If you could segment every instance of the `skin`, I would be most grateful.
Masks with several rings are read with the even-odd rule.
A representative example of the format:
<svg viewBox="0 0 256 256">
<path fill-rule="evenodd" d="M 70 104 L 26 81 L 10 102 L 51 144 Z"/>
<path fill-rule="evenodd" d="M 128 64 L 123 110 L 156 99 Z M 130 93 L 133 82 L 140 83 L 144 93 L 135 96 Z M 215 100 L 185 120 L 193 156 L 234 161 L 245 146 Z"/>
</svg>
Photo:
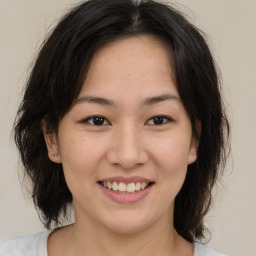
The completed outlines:
<svg viewBox="0 0 256 256">
<path fill-rule="evenodd" d="M 148 255 L 184 255 L 193 256 L 193 246 L 177 234 L 173 226 L 173 214 L 175 198 L 181 188 L 186 176 L 187 166 L 195 161 L 197 146 L 192 134 L 192 129 L 190 120 L 179 97 L 174 81 L 174 76 L 171 66 L 171 51 L 163 41 L 153 36 L 143 35 L 119 40 L 109 43 L 96 52 L 77 102 L 59 123 L 58 135 L 44 131 L 49 157 L 53 162 L 62 163 L 67 184 L 73 196 L 76 224 L 58 230 L 52 233 L 48 240 L 48 256 L 59 255 L 109 255 L 113 256 Z M 113 176 L 120 176 L 124 177 L 137 176 L 147 178 L 153 181 L 154 185 L 147 196 L 138 202 L 126 204 L 116 202 L 105 195 L 99 187 L 98 181 Z M 111 101 L 111 105 L 85 101 L 85 96 L 100 97 Z M 103 116 L 103 125 L 94 125 L 93 120 L 89 116 Z M 154 124 L 153 116 L 166 116 L 160 125 Z M 145 102 L 146 99 L 161 96 L 170 95 L 157 101 Z M 52 156 L 57 153 L 57 157 Z"/>
</svg>

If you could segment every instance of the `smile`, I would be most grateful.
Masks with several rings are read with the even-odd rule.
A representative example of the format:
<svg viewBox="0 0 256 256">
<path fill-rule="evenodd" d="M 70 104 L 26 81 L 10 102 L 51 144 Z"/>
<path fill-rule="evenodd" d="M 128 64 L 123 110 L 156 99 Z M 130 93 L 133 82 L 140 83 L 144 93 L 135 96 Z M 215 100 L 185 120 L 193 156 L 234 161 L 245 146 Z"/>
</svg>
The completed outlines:
<svg viewBox="0 0 256 256">
<path fill-rule="evenodd" d="M 126 203 L 124 204 L 130 203 L 134 203 L 139 201 L 146 197 L 153 189 L 155 183 L 153 180 L 138 176 L 125 177 L 121 176 L 117 176 L 113 177 L 110 177 L 102 179 L 97 182 L 99 186 L 100 189 L 104 195 L 118 203 Z"/>
<path fill-rule="evenodd" d="M 143 190 L 145 189 L 153 183 L 143 182 L 131 182 L 127 184 L 123 182 L 113 181 L 100 181 L 100 184 L 106 188 L 110 190 L 112 190 L 116 192 L 127 193 L 133 193 L 137 191 Z"/>
</svg>

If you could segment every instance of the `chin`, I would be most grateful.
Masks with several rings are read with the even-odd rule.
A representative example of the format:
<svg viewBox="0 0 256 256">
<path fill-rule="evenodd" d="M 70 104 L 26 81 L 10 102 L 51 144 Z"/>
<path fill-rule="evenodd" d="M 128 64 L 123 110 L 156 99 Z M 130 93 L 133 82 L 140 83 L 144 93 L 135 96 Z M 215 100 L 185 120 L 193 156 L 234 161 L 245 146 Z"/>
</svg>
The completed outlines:
<svg viewBox="0 0 256 256">
<path fill-rule="evenodd" d="M 125 223 L 113 223 L 113 225 L 106 227 L 110 230 L 115 233 L 122 234 L 132 234 L 139 233 L 145 230 L 149 225 L 144 224 L 144 225 L 141 223 L 131 223 L 128 221 Z"/>
<path fill-rule="evenodd" d="M 114 215 L 108 217 L 103 220 L 102 221 L 104 226 L 109 230 L 116 233 L 123 234 L 133 234 L 141 232 L 148 228 L 152 226 L 156 223 L 158 218 L 154 218 L 154 216 L 145 216 L 147 215 L 141 213 L 133 214 L 132 215 L 130 211 L 130 214 L 121 213 L 117 215 L 119 216 Z"/>
</svg>

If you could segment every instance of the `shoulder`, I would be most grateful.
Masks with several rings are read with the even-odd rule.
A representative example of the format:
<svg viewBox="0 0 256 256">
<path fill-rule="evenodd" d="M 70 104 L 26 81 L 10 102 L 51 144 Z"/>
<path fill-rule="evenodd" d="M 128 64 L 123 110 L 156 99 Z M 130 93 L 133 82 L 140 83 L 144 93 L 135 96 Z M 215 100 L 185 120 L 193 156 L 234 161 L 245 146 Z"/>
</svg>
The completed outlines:
<svg viewBox="0 0 256 256">
<path fill-rule="evenodd" d="M 47 256 L 47 239 L 51 231 L 45 231 L 47 232 L 43 232 L 31 235 L 21 236 L 13 238 L 0 240 L 0 256 L 32 256 L 36 255 L 41 256 Z"/>
<path fill-rule="evenodd" d="M 194 256 L 228 256 L 220 253 L 215 252 L 212 248 L 209 247 L 209 246 L 198 243 L 195 243 L 195 245 Z"/>
</svg>

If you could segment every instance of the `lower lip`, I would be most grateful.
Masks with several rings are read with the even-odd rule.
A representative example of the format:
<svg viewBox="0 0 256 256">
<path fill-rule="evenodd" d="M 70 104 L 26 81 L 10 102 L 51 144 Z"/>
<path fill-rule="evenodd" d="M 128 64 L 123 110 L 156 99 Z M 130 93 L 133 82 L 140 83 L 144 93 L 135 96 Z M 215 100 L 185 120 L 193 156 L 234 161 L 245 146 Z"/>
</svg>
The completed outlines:
<svg viewBox="0 0 256 256">
<path fill-rule="evenodd" d="M 98 184 L 102 190 L 104 194 L 105 194 L 113 200 L 119 203 L 131 203 L 139 201 L 147 196 L 150 191 L 154 185 L 155 184 L 153 184 L 142 190 L 136 191 L 132 193 L 123 193 L 114 191 L 107 188 L 99 184 Z"/>
</svg>

